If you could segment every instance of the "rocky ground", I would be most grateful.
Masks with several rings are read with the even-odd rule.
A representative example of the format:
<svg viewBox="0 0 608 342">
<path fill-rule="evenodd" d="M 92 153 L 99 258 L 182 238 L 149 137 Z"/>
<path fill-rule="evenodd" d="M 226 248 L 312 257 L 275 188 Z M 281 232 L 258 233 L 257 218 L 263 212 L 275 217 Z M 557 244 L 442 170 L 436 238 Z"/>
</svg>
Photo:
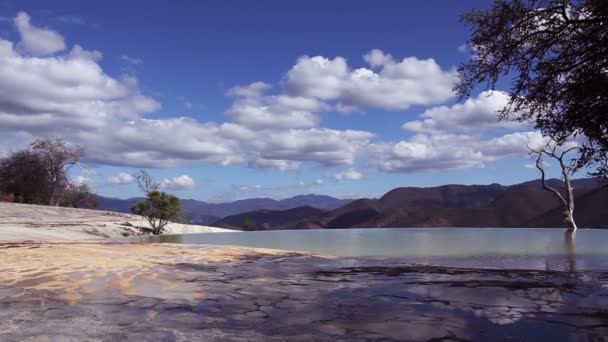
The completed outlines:
<svg viewBox="0 0 608 342">
<path fill-rule="evenodd" d="M 142 235 L 142 230 L 138 227 L 149 228 L 148 223 L 140 216 L 104 211 L 20 204 L 0 202 L 0 240 L 12 240 L 16 241 L 31 240 L 85 240 L 105 238 L 116 238 L 134 235 Z M 164 229 L 167 234 L 214 232 L 227 232 L 231 230 L 205 226 L 171 223 Z"/>
<path fill-rule="evenodd" d="M 357 341 L 453 341 L 486 340 L 606 341 L 608 334 L 608 272 L 567 272 L 512 270 L 483 270 L 412 265 L 400 260 L 385 261 L 325 257 L 279 251 L 228 247 L 110 243 L 5 242 L 0 245 L 0 341 Z"/>
</svg>

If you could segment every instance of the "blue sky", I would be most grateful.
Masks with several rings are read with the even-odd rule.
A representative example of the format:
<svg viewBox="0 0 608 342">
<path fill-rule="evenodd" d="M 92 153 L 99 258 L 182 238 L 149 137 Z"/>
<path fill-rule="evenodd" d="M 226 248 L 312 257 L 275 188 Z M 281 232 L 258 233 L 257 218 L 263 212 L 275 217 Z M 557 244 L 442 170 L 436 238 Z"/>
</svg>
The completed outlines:
<svg viewBox="0 0 608 342">
<path fill-rule="evenodd" d="M 451 88 L 456 80 L 455 68 L 471 56 L 465 45 L 469 31 L 459 21 L 459 13 L 488 6 L 490 1 L 255 1 L 113 1 L 95 2 L 69 1 L 6 1 L 0 4 L 0 113 L 0 154 L 7 154 L 39 137 L 59 135 L 88 148 L 87 167 L 72 171 L 73 180 L 89 182 L 101 195 L 125 198 L 139 195 L 130 175 L 145 166 L 170 191 L 181 197 L 217 202 L 252 197 L 280 198 L 303 193 L 317 193 L 343 197 L 378 196 L 397 186 L 432 186 L 452 183 L 475 184 L 510 184 L 538 177 L 536 171 L 524 165 L 531 163 L 524 146 L 540 142 L 540 137 L 530 126 L 495 122 L 496 110 L 505 100 L 504 93 L 475 93 L 465 104 L 458 104 Z"/>
</svg>

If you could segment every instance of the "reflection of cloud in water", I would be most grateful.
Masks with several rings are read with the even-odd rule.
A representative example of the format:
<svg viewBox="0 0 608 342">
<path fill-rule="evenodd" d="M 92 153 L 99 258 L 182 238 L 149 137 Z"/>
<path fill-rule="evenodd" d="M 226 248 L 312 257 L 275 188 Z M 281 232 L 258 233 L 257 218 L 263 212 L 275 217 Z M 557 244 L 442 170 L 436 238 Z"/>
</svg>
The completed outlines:
<svg viewBox="0 0 608 342">
<path fill-rule="evenodd" d="M 545 229 L 453 228 L 433 228 L 381 229 L 334 229 L 290 231 L 272 231 L 236 233 L 189 234 L 178 237 L 162 237 L 143 238 L 144 242 L 166 242 L 192 244 L 211 244 L 271 248 L 352 257 L 405 258 L 414 262 L 448 266 L 466 267 L 570 270 L 595 269 L 608 269 L 608 231 L 594 230 L 578 230 L 576 239 L 564 237 L 565 229 Z"/>
</svg>

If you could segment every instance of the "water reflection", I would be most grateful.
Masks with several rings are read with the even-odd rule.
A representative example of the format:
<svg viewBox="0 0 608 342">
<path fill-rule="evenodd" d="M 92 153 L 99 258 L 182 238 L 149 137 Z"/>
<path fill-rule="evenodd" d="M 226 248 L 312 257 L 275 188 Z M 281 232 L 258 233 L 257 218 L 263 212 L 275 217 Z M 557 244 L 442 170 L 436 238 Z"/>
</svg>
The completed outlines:
<svg viewBox="0 0 608 342">
<path fill-rule="evenodd" d="M 348 257 L 397 258 L 406 258 L 412 262 L 458 267 L 514 268 L 527 269 L 550 269 L 574 272 L 583 269 L 608 269 L 608 251 L 605 247 L 608 242 L 608 231 L 596 230 L 580 230 L 576 233 L 562 229 L 511 229 L 477 228 L 416 228 L 400 229 L 351 229 L 329 230 L 277 231 L 231 233 L 211 233 L 157 236 L 139 238 L 144 242 L 225 245 L 279 249 Z"/>
<path fill-rule="evenodd" d="M 185 240 L 184 235 L 163 235 L 157 237 L 158 241 L 156 242 L 164 243 L 168 243 L 181 244 L 186 243 Z M 152 241 L 156 239 L 151 239 Z"/>
<path fill-rule="evenodd" d="M 576 251 L 575 240 L 576 230 L 568 229 L 565 233 L 564 237 L 565 245 L 564 243 L 565 249 L 565 254 L 567 257 L 568 263 L 568 267 L 567 271 L 572 272 L 576 272 Z"/>
</svg>

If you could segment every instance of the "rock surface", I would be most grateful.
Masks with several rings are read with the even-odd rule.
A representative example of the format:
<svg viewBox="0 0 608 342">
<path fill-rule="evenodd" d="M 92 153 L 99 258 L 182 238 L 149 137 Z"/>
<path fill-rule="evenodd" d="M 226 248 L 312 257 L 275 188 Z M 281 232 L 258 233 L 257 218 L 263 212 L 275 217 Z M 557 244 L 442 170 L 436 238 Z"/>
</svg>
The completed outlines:
<svg viewBox="0 0 608 342">
<path fill-rule="evenodd" d="M 140 235 L 141 231 L 136 227 L 150 227 L 141 216 L 113 212 L 83 209 L 43 206 L 0 202 L 0 240 L 85 240 L 105 238 L 116 238 L 133 235 Z M 196 233 L 209 232 L 229 232 L 233 230 L 204 226 L 170 223 L 165 229 L 166 234 Z"/>
<path fill-rule="evenodd" d="M 229 247 L 111 243 L 26 243 L 9 242 L 0 244 L 0 341 L 364 341 L 451 341 L 490 340 L 603 341 L 608 334 L 608 272 L 571 272 L 453 268 L 413 265 L 397 260 L 388 261 L 325 257 L 280 251 Z"/>
</svg>

